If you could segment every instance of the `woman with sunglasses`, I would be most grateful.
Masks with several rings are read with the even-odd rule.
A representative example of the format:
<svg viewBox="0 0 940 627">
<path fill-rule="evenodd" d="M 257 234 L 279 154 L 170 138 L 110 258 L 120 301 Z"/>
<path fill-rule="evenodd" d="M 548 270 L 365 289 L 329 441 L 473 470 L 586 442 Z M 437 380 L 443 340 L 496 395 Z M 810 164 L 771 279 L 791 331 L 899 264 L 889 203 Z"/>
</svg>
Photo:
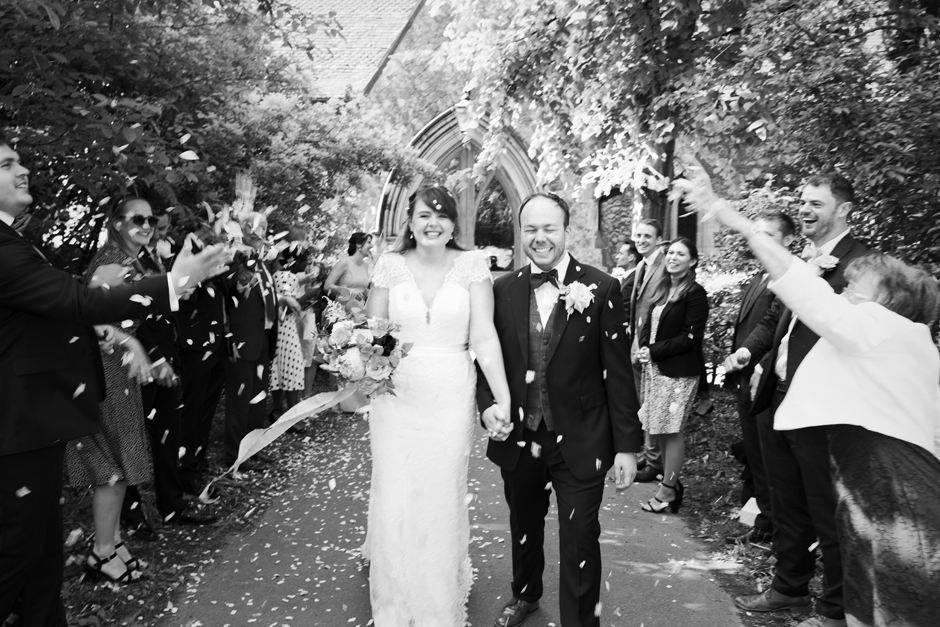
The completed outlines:
<svg viewBox="0 0 940 627">
<path fill-rule="evenodd" d="M 65 459 L 72 487 L 93 487 L 94 546 L 83 566 L 90 579 L 101 577 L 114 582 L 132 583 L 141 577 L 140 562 L 131 556 L 121 539 L 120 516 L 126 488 L 153 480 L 152 463 L 145 427 L 140 385 L 152 380 L 150 359 L 135 335 L 140 321 L 115 321 L 112 328 L 117 337 L 113 351 L 101 354 L 105 374 L 106 398 L 99 404 L 102 432 L 69 442 Z M 126 267 L 126 283 L 141 280 L 146 275 L 138 259 L 141 248 L 149 243 L 158 220 L 147 201 L 131 197 L 118 203 L 106 218 L 107 241 L 97 252 L 84 275 L 88 281 L 100 266 L 117 263 Z"/>
</svg>

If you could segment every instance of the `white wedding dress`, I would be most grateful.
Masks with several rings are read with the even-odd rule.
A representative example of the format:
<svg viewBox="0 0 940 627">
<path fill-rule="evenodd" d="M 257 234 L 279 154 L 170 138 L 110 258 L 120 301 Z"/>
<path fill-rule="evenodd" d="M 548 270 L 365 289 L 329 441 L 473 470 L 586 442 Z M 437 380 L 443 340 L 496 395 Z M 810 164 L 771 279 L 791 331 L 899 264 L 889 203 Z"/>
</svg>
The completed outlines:
<svg viewBox="0 0 940 627">
<path fill-rule="evenodd" d="M 476 372 L 468 351 L 471 283 L 492 281 L 482 252 L 460 253 L 429 309 L 402 255 L 388 252 L 377 261 L 373 276 L 374 287 L 389 289 L 389 318 L 401 326 L 398 339 L 415 344 L 393 375 L 396 396 L 384 395 L 373 400 L 369 421 L 373 463 L 367 533 L 362 555 L 370 562 L 370 596 L 375 627 L 463 627 L 467 621 L 466 605 L 473 577 L 469 556 L 468 465 L 477 413 L 475 400 Z"/>
</svg>

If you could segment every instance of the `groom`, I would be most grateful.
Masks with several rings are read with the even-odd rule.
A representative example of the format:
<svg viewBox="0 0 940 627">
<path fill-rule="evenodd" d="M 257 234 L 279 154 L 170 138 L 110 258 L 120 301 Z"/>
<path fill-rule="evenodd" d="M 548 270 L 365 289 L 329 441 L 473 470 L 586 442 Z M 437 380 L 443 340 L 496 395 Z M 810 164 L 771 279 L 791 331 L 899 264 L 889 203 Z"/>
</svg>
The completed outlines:
<svg viewBox="0 0 940 627">
<path fill-rule="evenodd" d="M 494 283 L 495 319 L 511 393 L 511 415 L 503 417 L 483 376 L 478 377 L 478 404 L 491 437 L 486 455 L 500 467 L 510 514 L 513 565 L 512 598 L 494 622 L 497 627 L 519 626 L 538 606 L 542 593 L 544 523 L 552 488 L 556 493 L 559 515 L 561 567 L 560 572 L 560 610 L 562 627 L 599 626 L 601 574 L 600 527 L 598 516 L 607 472 L 614 464 L 618 488 L 629 487 L 636 473 L 635 452 L 641 449 L 642 433 L 637 414 L 639 407 L 627 347 L 621 336 L 625 331 L 625 315 L 619 283 L 606 273 L 575 261 L 565 250 L 570 211 L 564 200 L 554 194 L 537 193 L 524 200 L 519 213 L 524 251 L 531 263 L 527 268 L 502 276 Z"/>
</svg>

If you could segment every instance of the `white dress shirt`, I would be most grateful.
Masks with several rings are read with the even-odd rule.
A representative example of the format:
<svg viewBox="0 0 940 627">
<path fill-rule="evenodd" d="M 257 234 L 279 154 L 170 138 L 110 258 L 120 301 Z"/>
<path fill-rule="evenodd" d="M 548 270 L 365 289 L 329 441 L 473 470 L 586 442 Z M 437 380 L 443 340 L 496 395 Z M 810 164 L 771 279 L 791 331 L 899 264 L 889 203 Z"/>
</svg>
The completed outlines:
<svg viewBox="0 0 940 627">
<path fill-rule="evenodd" d="M 554 285 L 549 281 L 547 281 L 535 289 L 535 297 L 539 312 L 540 318 L 543 328 L 547 324 L 552 311 L 559 298 L 560 293 L 560 289 Z M 558 274 L 559 285 L 563 284 L 571 258 L 566 251 L 556 265 L 548 270 L 555 269 Z M 531 273 L 535 275 L 543 273 L 543 270 L 530 261 Z"/>
</svg>

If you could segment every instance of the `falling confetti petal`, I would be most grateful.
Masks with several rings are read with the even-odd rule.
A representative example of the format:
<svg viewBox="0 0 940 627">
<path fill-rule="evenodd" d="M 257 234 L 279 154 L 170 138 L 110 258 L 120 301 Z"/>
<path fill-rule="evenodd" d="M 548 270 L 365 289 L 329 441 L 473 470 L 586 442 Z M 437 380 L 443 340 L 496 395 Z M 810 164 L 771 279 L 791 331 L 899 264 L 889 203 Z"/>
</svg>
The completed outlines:
<svg viewBox="0 0 940 627">
<path fill-rule="evenodd" d="M 602 613 L 602 609 L 603 605 L 602 602 L 598 602 L 595 608 L 595 610 L 594 614 L 596 617 L 600 617 Z"/>
<path fill-rule="evenodd" d="M 336 487 L 337 483 L 335 479 L 336 478 L 331 478 L 328 483 L 330 490 L 334 490 Z"/>
<path fill-rule="evenodd" d="M 73 336 L 69 341 L 70 345 L 72 343 L 74 343 L 79 340 L 79 337 L 77 336 Z"/>
<path fill-rule="evenodd" d="M 808 550 L 809 552 L 813 552 L 817 547 L 819 545 L 819 541 L 817 541 L 815 542 L 809 546 Z"/>
<path fill-rule="evenodd" d="M 17 497 L 21 498 L 26 496 L 31 493 L 31 492 L 28 487 L 24 486 L 18 489 L 17 489 L 15 493 Z"/>
<path fill-rule="evenodd" d="M 527 535 L 523 535 L 521 539 L 520 540 L 520 545 L 525 544 L 525 543 L 527 539 Z"/>
<path fill-rule="evenodd" d="M 541 451 L 541 447 L 538 443 L 534 442 L 531 445 L 531 453 L 534 458 L 539 458 L 540 456 Z"/>
<path fill-rule="evenodd" d="M 150 306 L 152 302 L 151 298 L 147 296 L 139 294 L 134 294 L 129 297 L 131 301 L 140 303 L 144 306 Z"/>
<path fill-rule="evenodd" d="M 256 404 L 260 402 L 266 398 L 266 394 L 265 391 L 262 391 L 248 402 L 251 404 Z"/>
<path fill-rule="evenodd" d="M 563 435 L 558 435 L 556 439 L 556 443 L 560 443 L 562 441 L 563 437 Z"/>
<path fill-rule="evenodd" d="M 602 461 L 600 458 L 596 458 L 596 469 L 599 471 L 602 467 Z"/>
<path fill-rule="evenodd" d="M 527 384 L 531 384 L 534 381 L 535 377 L 535 372 L 532 370 L 527 370 L 525 380 Z"/>
<path fill-rule="evenodd" d="M 86 387 L 85 383 L 80 383 L 73 394 L 73 399 L 77 398 L 79 396 L 85 391 Z"/>
<path fill-rule="evenodd" d="M 180 278 L 177 282 L 178 287 L 182 287 L 186 285 L 188 282 L 190 277 L 189 276 L 185 276 Z"/>
</svg>

